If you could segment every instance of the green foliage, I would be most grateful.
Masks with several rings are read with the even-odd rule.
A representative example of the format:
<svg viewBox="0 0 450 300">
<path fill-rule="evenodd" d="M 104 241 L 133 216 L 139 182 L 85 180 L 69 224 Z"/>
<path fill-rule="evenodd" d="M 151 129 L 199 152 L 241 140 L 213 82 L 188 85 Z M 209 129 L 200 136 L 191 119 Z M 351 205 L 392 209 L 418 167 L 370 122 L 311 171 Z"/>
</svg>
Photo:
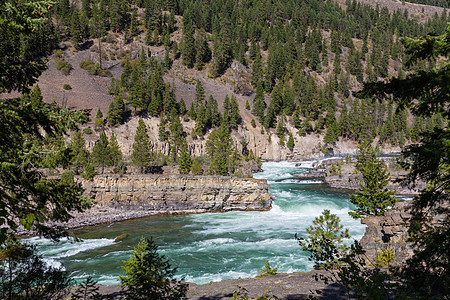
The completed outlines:
<svg viewBox="0 0 450 300">
<path fill-rule="evenodd" d="M 64 184 L 58 179 L 49 179 L 42 174 L 41 169 L 49 161 L 55 162 L 64 157 L 65 148 L 62 144 L 55 148 L 55 144 L 47 142 L 49 137 L 62 137 L 65 130 L 76 129 L 76 122 L 81 119 L 79 113 L 72 113 L 67 109 L 56 109 L 42 102 L 39 90 L 37 86 L 30 95 L 25 95 L 19 99 L 0 99 L 0 122 L 2 130 L 0 132 L 0 183 L 2 187 L 0 198 L 0 224 L 8 225 L 11 231 L 16 231 L 18 224 L 22 224 L 26 229 L 36 228 L 39 233 L 54 237 L 60 230 L 40 224 L 46 221 L 64 221 L 70 219 L 70 211 L 80 211 L 89 206 L 82 196 L 83 190 L 76 183 Z M 4 241 L 8 229 L 4 226 L 0 231 L 0 244 Z"/>
<path fill-rule="evenodd" d="M 0 249 L 0 298 L 5 299 L 62 299 L 67 293 L 66 289 L 72 282 L 69 278 L 66 272 L 59 268 L 50 267 L 37 253 L 35 247 L 21 243 L 13 238 L 9 237 Z"/>
<path fill-rule="evenodd" d="M 276 275 L 278 270 L 278 268 L 276 267 L 271 267 L 271 266 L 268 260 L 266 260 L 264 264 L 264 267 L 258 270 L 258 274 L 257 277 L 263 277 L 267 276 Z"/>
<path fill-rule="evenodd" d="M 0 93 L 14 91 L 23 92 L 28 91 L 30 86 L 34 84 L 42 71 L 46 69 L 46 57 L 53 49 L 56 45 L 55 32 L 52 22 L 49 22 L 48 15 L 48 11 L 53 2 L 49 0 L 32 1 L 28 0 L 22 1 L 18 6 L 16 1 L 10 0 L 0 1 L 0 40 L 2 41 L 0 49 L 0 57 L 2 58 L 0 62 Z"/>
<path fill-rule="evenodd" d="M 123 160 L 123 155 L 121 151 L 120 146 L 118 142 L 115 134 L 113 130 L 110 137 L 108 148 L 110 157 L 111 165 L 116 167 L 120 165 L 120 164 Z"/>
<path fill-rule="evenodd" d="M 290 149 L 290 151 L 293 151 L 295 145 L 293 136 L 291 132 L 289 132 L 289 138 L 287 144 L 288 149 Z"/>
<path fill-rule="evenodd" d="M 93 61 L 88 59 L 89 60 L 85 60 L 80 63 L 80 67 L 85 70 L 89 72 L 88 73 L 92 75 L 96 75 L 104 77 L 112 77 L 112 73 L 108 70 L 105 70 L 101 69 L 98 63 L 94 63 Z"/>
<path fill-rule="evenodd" d="M 85 167 L 84 170 L 85 171 L 81 174 L 83 178 L 85 178 L 87 180 L 93 180 L 93 179 L 97 174 L 95 169 L 90 162 L 88 162 Z"/>
<path fill-rule="evenodd" d="M 411 170 L 406 181 L 409 185 L 414 187 L 418 180 L 423 180 L 428 186 L 414 199 L 412 211 L 413 218 L 410 222 L 410 231 L 414 245 L 415 253 L 403 270 L 403 277 L 406 283 L 406 289 L 423 298 L 430 298 L 437 294 L 448 295 L 450 290 L 450 274 L 448 263 L 450 259 L 449 246 L 450 229 L 448 200 L 450 179 L 449 181 L 450 134 L 448 128 L 436 128 L 430 132 L 425 132 L 416 137 L 421 143 L 408 146 L 403 153 L 408 162 L 405 167 Z M 407 49 L 409 60 L 406 65 L 410 66 L 425 59 L 431 62 L 430 69 L 412 72 L 404 78 L 395 78 L 387 82 L 379 82 L 366 85 L 361 95 L 374 95 L 378 98 L 393 97 L 400 107 L 408 107 L 414 115 L 428 117 L 436 113 L 443 113 L 447 119 L 450 115 L 449 100 L 450 64 L 448 60 L 450 39 L 450 24 L 447 24 L 444 35 L 408 39 L 404 39 L 403 43 Z M 439 223 L 430 223 L 434 215 L 444 216 Z"/>
<path fill-rule="evenodd" d="M 87 127 L 83 129 L 83 133 L 89 135 L 93 134 L 93 132 L 91 128 L 89 127 Z"/>
<path fill-rule="evenodd" d="M 389 249 L 387 249 L 383 251 L 378 251 L 377 262 L 377 266 L 382 268 L 385 267 L 389 267 L 394 259 L 395 257 L 395 249 L 393 248 Z"/>
<path fill-rule="evenodd" d="M 81 282 L 71 296 L 71 300 L 97 300 L 101 299 L 101 295 L 98 293 L 99 287 L 97 286 L 97 282 L 90 276 L 88 276 L 85 281 Z"/>
<path fill-rule="evenodd" d="M 114 96 L 114 100 L 110 103 L 106 119 L 108 123 L 112 126 L 116 126 L 120 125 L 123 121 L 125 110 L 125 106 L 122 95 L 119 94 Z"/>
<path fill-rule="evenodd" d="M 64 84 L 63 87 L 63 89 L 68 91 L 72 90 L 72 87 L 68 84 Z"/>
<path fill-rule="evenodd" d="M 364 184 L 360 184 L 360 189 L 356 191 L 356 193 L 350 196 L 351 202 L 357 206 L 356 210 L 348 213 L 354 218 L 362 218 L 366 216 L 382 216 L 388 208 L 398 201 L 394 196 L 395 191 L 385 189 L 390 180 L 390 175 L 384 162 L 377 159 L 375 151 L 368 143 L 359 146 L 360 153 L 358 154 L 356 168 L 362 175 Z"/>
<path fill-rule="evenodd" d="M 191 170 L 192 164 L 193 166 L 192 161 L 189 152 L 187 149 L 184 149 L 181 156 L 179 166 L 179 172 L 182 174 L 188 174 Z"/>
<path fill-rule="evenodd" d="M 322 215 L 314 220 L 313 225 L 307 228 L 309 236 L 307 240 L 296 237 L 304 251 L 310 252 L 310 258 L 323 269 L 328 273 L 318 273 L 314 276 L 316 280 L 322 280 L 327 285 L 334 282 L 343 287 L 345 291 L 345 297 L 348 299 L 390 299 L 393 292 L 390 273 L 384 272 L 373 263 L 369 261 L 365 255 L 365 251 L 357 241 L 349 247 L 341 243 L 343 238 L 349 238 L 348 229 L 343 230 L 338 217 L 325 210 Z M 316 292 L 320 294 L 321 290 Z"/>
<path fill-rule="evenodd" d="M 196 158 L 194 158 L 192 163 L 191 170 L 192 174 L 197 175 L 202 175 L 203 173 L 203 169 L 198 159 Z"/>
<path fill-rule="evenodd" d="M 342 257 L 347 253 L 348 247 L 342 244 L 343 239 L 349 237 L 348 229 L 344 229 L 340 222 L 340 218 L 333 214 L 331 214 L 329 210 L 324 210 L 321 216 L 315 218 L 312 225 L 307 228 L 306 231 L 309 236 L 305 239 L 296 235 L 296 238 L 304 251 L 310 252 L 310 259 L 320 266 L 325 269 L 332 269 L 336 267 Z"/>
<path fill-rule="evenodd" d="M 226 122 L 223 122 L 220 128 L 212 132 L 208 137 L 206 144 L 206 151 L 208 155 L 211 160 L 211 164 L 209 169 L 209 173 L 213 174 L 224 175 L 224 176 L 229 174 L 227 163 L 231 154 L 232 145 L 232 141 L 229 129 L 228 128 Z"/>
<path fill-rule="evenodd" d="M 329 175 L 330 176 L 341 176 L 342 174 L 342 165 L 340 161 L 337 162 L 337 163 L 330 166 Z"/>
<path fill-rule="evenodd" d="M 136 133 L 134 139 L 132 154 L 132 162 L 136 165 L 142 168 L 147 166 L 151 164 L 152 159 L 151 148 L 152 146 L 148 135 L 148 131 L 146 126 L 142 119 L 139 119 L 138 128 L 137 126 Z"/>
<path fill-rule="evenodd" d="M 196 56 L 195 49 L 194 29 L 192 24 L 190 18 L 186 16 L 186 17 L 183 18 L 183 28 L 182 53 L 182 58 L 183 64 L 190 68 L 194 66 Z"/>
<path fill-rule="evenodd" d="M 248 99 L 246 99 L 245 109 L 248 110 L 250 110 L 250 105 L 248 101 Z"/>
<path fill-rule="evenodd" d="M 109 142 L 104 132 L 102 132 L 99 137 L 99 140 L 97 140 L 94 146 L 91 155 L 93 167 L 94 166 L 103 168 L 112 165 L 112 159 L 110 151 Z"/>
<path fill-rule="evenodd" d="M 103 117 L 103 113 L 101 111 L 99 107 L 95 117 L 94 122 L 97 127 L 102 128 L 104 123 Z"/>
<path fill-rule="evenodd" d="M 143 237 L 135 248 L 129 260 L 125 261 L 122 267 L 125 275 L 120 277 L 121 285 L 124 287 L 127 299 L 164 299 L 171 300 L 186 299 L 187 285 L 172 278 L 175 275 L 176 269 L 172 268 L 168 260 L 162 255 L 158 254 L 156 245 L 153 240 L 149 240 Z"/>
<path fill-rule="evenodd" d="M 72 139 L 69 145 L 70 155 L 71 158 L 70 161 L 71 166 L 73 166 L 77 173 L 79 168 L 83 168 L 87 164 L 89 156 L 89 154 L 85 147 L 85 140 L 81 132 L 77 131 Z"/>
<path fill-rule="evenodd" d="M 56 67 L 64 76 L 70 75 L 71 70 L 73 69 L 72 65 L 68 62 L 63 59 L 65 58 L 60 58 L 56 57 L 55 59 Z"/>
</svg>

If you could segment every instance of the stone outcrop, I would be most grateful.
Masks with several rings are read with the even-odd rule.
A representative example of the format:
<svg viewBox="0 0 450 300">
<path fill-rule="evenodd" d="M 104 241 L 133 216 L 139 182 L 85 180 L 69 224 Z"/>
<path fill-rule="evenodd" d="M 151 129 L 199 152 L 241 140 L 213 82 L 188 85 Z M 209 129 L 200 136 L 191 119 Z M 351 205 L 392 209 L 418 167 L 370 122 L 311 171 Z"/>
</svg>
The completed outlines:
<svg viewBox="0 0 450 300">
<path fill-rule="evenodd" d="M 270 210 L 272 203 L 272 197 L 268 192 L 269 186 L 266 180 L 247 178 L 240 178 L 220 176 L 161 175 L 98 175 L 91 181 L 80 178 L 78 179 L 85 189 L 85 193 L 97 202 L 92 209 L 80 214 L 74 214 L 74 218 L 65 224 L 58 224 L 70 228 L 92 225 L 101 223 L 118 221 L 158 214 L 175 214 L 213 212 L 222 212 L 234 210 Z"/>
<path fill-rule="evenodd" d="M 269 186 L 266 181 L 250 178 L 238 178 L 218 176 L 161 175 L 135 175 L 129 176 L 111 175 L 95 176 L 93 181 L 82 180 L 82 184 L 89 195 L 97 201 L 97 206 L 107 206 L 127 210 L 134 209 L 147 210 L 159 212 L 192 210 L 201 212 L 206 211 L 251 210 L 268 210 L 271 206 L 271 197 L 268 193 Z"/>
<path fill-rule="evenodd" d="M 411 217 L 410 213 L 412 202 L 410 201 L 396 203 L 391 210 L 386 211 L 385 216 L 379 217 L 368 217 L 362 220 L 362 223 L 367 225 L 365 233 L 360 242 L 366 252 L 367 257 L 375 261 L 379 251 L 383 251 L 387 249 L 394 249 L 395 257 L 394 255 L 393 265 L 398 265 L 402 263 L 407 259 L 412 256 L 413 252 L 411 245 L 408 241 L 409 236 L 408 231 L 408 223 Z"/>
</svg>

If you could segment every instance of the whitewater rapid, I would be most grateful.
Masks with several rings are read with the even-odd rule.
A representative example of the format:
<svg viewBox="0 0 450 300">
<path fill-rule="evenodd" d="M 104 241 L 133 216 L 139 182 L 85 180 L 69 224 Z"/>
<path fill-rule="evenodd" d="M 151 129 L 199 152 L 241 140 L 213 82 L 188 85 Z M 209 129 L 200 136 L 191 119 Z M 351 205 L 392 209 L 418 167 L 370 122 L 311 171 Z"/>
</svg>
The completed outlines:
<svg viewBox="0 0 450 300">
<path fill-rule="evenodd" d="M 38 238 L 27 239 L 31 243 L 36 244 L 40 253 L 52 265 L 64 267 L 75 280 L 82 280 L 90 275 L 101 284 L 118 284 L 118 276 L 123 274 L 121 269 L 122 261 L 128 259 L 141 236 L 152 237 L 158 245 L 160 254 L 165 255 L 173 266 L 177 267 L 177 278 L 200 284 L 226 279 L 237 278 L 254 277 L 267 259 L 280 272 L 310 271 L 313 267 L 313 263 L 309 261 L 307 253 L 303 252 L 294 237 L 295 233 L 305 237 L 307 228 L 324 209 L 328 209 L 339 216 L 343 225 L 349 229 L 352 239 L 361 239 L 365 226 L 349 217 L 348 213 L 353 207 L 346 192 L 330 189 L 320 182 L 296 178 L 294 174 L 304 172 L 317 162 L 309 161 L 297 166 L 295 162 L 263 162 L 263 172 L 254 174 L 255 178 L 266 179 L 271 186 L 269 191 L 274 197 L 273 208 L 266 212 L 239 212 L 213 213 L 179 216 L 158 216 L 92 227 L 73 231 L 83 242 L 64 240 L 57 243 Z M 125 233 L 129 234 L 126 239 L 116 242 L 115 237 Z"/>
</svg>

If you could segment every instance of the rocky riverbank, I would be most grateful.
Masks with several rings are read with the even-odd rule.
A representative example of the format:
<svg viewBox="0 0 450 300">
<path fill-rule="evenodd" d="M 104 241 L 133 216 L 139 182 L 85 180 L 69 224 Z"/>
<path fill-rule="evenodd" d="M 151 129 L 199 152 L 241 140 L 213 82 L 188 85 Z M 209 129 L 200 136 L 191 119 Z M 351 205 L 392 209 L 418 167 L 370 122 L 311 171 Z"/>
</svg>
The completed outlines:
<svg viewBox="0 0 450 300">
<path fill-rule="evenodd" d="M 80 178 L 78 180 L 86 190 L 85 194 L 95 200 L 96 204 L 89 211 L 74 214 L 74 218 L 63 224 L 56 224 L 68 228 L 73 228 L 104 223 L 113 222 L 159 214 L 182 214 L 212 212 L 221 212 L 235 210 L 270 210 L 272 203 L 272 196 L 268 193 L 269 186 L 266 180 L 220 176 L 161 175 L 98 175 L 91 181 Z"/>
<path fill-rule="evenodd" d="M 187 300 L 228 300 L 232 297 L 234 292 L 237 291 L 241 293 L 238 298 L 247 293 L 248 299 L 260 299 L 261 296 L 275 296 L 279 299 L 293 300 L 298 299 L 310 299 L 311 291 L 321 290 L 320 299 L 344 299 L 345 293 L 337 284 L 326 284 L 322 281 L 316 281 L 313 276 L 317 275 L 326 274 L 326 272 L 314 270 L 309 272 L 301 272 L 286 274 L 279 274 L 265 277 L 245 278 L 225 280 L 218 282 L 213 282 L 203 285 L 188 283 Z M 114 285 L 110 286 L 98 285 L 100 294 L 102 295 L 101 299 L 125 299 L 120 285 Z"/>
<path fill-rule="evenodd" d="M 303 179 L 318 179 L 325 183 L 332 188 L 352 190 L 357 190 L 363 182 L 363 179 L 361 174 L 355 170 L 355 163 L 347 160 L 338 158 L 339 159 L 333 159 L 325 160 L 315 166 L 306 173 L 295 174 L 296 177 Z M 386 162 L 389 168 L 391 180 L 390 181 L 386 188 L 395 191 L 397 195 L 418 195 L 425 187 L 425 183 L 418 182 L 413 189 L 402 185 L 401 183 L 408 173 L 407 171 L 400 170 L 396 170 L 395 161 L 391 161 L 387 160 Z"/>
</svg>

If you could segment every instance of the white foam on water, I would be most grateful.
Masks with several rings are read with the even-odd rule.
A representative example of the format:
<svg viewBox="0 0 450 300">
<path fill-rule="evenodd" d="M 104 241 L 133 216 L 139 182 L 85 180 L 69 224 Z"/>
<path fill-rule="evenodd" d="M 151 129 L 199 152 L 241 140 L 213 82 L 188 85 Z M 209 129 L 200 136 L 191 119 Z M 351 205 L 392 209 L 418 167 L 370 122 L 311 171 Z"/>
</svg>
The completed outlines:
<svg viewBox="0 0 450 300">
<path fill-rule="evenodd" d="M 321 180 L 299 180 L 296 182 L 294 183 L 303 184 L 321 184 L 324 182 Z"/>
<path fill-rule="evenodd" d="M 345 198 L 322 189 L 316 193 L 313 188 L 300 187 L 301 185 L 321 183 L 314 180 L 303 180 L 295 178 L 293 174 L 303 172 L 318 161 L 308 161 L 296 166 L 297 162 L 268 162 L 263 164 L 264 172 L 255 174 L 254 178 L 262 178 L 273 184 L 270 191 L 275 198 L 271 210 L 264 212 L 231 212 L 216 214 L 211 213 L 177 217 L 187 221 L 182 227 L 190 237 L 185 239 L 164 243 L 158 252 L 166 256 L 174 266 L 179 266 L 179 274 L 177 278 L 200 284 L 227 279 L 253 277 L 257 275 L 258 269 L 264 267 L 264 261 L 268 259 L 272 267 L 278 267 L 279 272 L 287 273 L 312 270 L 313 264 L 294 238 L 295 233 L 305 237 L 307 227 L 311 225 L 314 218 L 320 215 L 325 208 L 340 217 L 342 225 L 350 229 L 351 238 L 348 242 L 362 237 L 364 226 L 348 215 L 351 205 Z M 110 262 L 126 260 L 133 250 L 120 244 L 108 253 L 102 252 L 86 265 L 80 260 L 75 260 L 76 254 L 107 246 L 114 244 L 114 240 L 101 238 L 95 239 L 87 239 L 80 243 L 74 243 L 66 240 L 56 243 L 43 239 L 31 238 L 30 242 L 38 245 L 41 252 L 51 263 L 61 266 L 61 262 L 72 262 L 68 265 L 80 265 L 72 273 L 74 278 L 81 281 L 91 274 L 100 284 L 118 284 L 118 274 L 97 274 L 103 271 L 86 269 L 102 263 L 104 259 Z M 165 240 L 164 232 L 158 239 Z M 196 269 L 196 264 L 201 267 Z"/>
<path fill-rule="evenodd" d="M 62 240 L 59 242 L 46 241 L 42 243 L 46 246 L 44 250 L 38 252 L 44 256 L 55 258 L 61 258 L 70 257 L 82 252 L 91 250 L 107 246 L 114 244 L 114 239 L 109 239 L 103 238 L 101 239 L 86 239 L 80 242 L 75 242 L 67 240 Z M 30 243 L 34 243 L 31 240 Z M 39 245 L 39 241 L 37 244 Z"/>
<path fill-rule="evenodd" d="M 184 280 L 188 282 L 193 282 L 199 284 L 206 284 L 212 282 L 216 282 L 228 279 L 245 278 L 251 278 L 257 276 L 257 270 L 249 271 L 250 272 L 238 271 L 230 270 L 230 271 L 218 273 L 207 273 L 197 276 L 188 275 L 184 276 Z M 183 275 L 179 275 L 175 277 L 179 280 L 183 279 Z"/>
</svg>

